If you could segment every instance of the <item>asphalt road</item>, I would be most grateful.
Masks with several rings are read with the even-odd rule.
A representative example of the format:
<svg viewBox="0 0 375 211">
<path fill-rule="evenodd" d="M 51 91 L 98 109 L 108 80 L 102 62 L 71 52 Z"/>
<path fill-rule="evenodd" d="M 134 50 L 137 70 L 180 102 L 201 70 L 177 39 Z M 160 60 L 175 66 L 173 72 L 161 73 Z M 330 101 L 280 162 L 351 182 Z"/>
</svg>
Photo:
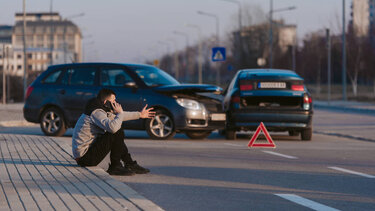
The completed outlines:
<svg viewBox="0 0 375 211">
<path fill-rule="evenodd" d="M 312 141 L 300 141 L 298 137 L 290 137 L 285 134 L 271 134 L 277 147 L 273 149 L 248 149 L 247 145 L 251 134 L 241 134 L 237 141 L 227 141 L 216 133 L 212 135 L 206 140 L 189 140 L 183 135 L 178 135 L 175 139 L 167 141 L 159 141 L 149 140 L 144 132 L 126 131 L 127 137 L 126 142 L 134 158 L 142 165 L 151 169 L 151 174 L 126 177 L 116 177 L 134 189 L 166 210 L 309 210 L 309 207 L 316 210 L 375 210 L 375 142 L 372 142 L 375 117 L 342 113 L 335 113 L 328 111 L 317 111 L 314 120 L 314 130 L 330 132 L 342 132 L 353 136 L 337 136 L 314 133 Z M 39 135 L 42 131 L 37 127 L 25 127 L 21 128 L 1 128 L 0 132 Z M 71 130 L 59 140 L 71 142 Z M 355 139 L 357 135 L 363 135 L 367 139 Z M 107 159 L 101 165 L 106 166 Z"/>
</svg>

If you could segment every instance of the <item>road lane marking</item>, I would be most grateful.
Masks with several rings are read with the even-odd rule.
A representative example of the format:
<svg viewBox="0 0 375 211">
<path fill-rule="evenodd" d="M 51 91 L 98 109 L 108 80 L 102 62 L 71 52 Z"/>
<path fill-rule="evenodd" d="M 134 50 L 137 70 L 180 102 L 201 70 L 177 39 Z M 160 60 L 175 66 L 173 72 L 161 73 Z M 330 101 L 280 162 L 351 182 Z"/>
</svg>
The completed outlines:
<svg viewBox="0 0 375 211">
<path fill-rule="evenodd" d="M 242 147 L 242 145 L 229 143 L 223 143 L 226 145 L 233 146 Z"/>
<path fill-rule="evenodd" d="M 333 169 L 335 170 L 344 172 L 357 175 L 360 176 L 361 176 L 373 179 L 374 177 L 375 179 L 375 176 L 363 173 L 350 170 L 338 167 L 332 166 L 333 167 L 329 167 L 327 168 Z"/>
<path fill-rule="evenodd" d="M 291 156 L 275 152 L 271 151 L 264 151 L 262 152 L 266 153 L 282 157 L 292 159 L 299 159 L 297 157 L 293 156 Z"/>
<path fill-rule="evenodd" d="M 321 211 L 339 211 L 339 210 L 325 205 L 321 204 L 305 198 L 299 196 L 294 194 L 274 194 L 280 197 L 298 204 L 309 208 L 314 210 Z"/>
</svg>

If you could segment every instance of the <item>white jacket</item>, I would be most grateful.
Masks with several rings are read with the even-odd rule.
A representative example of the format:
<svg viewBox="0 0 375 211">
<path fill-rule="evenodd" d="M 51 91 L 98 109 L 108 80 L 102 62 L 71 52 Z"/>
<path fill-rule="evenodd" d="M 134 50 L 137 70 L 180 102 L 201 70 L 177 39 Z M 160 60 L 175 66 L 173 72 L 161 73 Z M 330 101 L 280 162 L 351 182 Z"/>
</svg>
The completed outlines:
<svg viewBox="0 0 375 211">
<path fill-rule="evenodd" d="M 83 156 L 99 134 L 103 134 L 106 132 L 115 133 L 121 128 L 123 120 L 124 121 L 140 119 L 140 112 L 123 112 L 116 115 L 110 112 L 106 112 L 102 109 L 97 109 L 92 112 L 90 116 L 82 114 L 78 120 L 74 128 L 72 140 L 72 148 L 74 159 L 79 158 Z"/>
</svg>

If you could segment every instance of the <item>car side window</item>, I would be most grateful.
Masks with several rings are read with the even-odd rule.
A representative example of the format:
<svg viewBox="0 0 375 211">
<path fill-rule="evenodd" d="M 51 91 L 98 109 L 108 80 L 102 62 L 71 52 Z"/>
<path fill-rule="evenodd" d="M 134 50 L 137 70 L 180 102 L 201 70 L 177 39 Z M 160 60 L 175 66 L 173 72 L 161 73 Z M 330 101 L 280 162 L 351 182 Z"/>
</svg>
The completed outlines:
<svg viewBox="0 0 375 211">
<path fill-rule="evenodd" d="M 123 87 L 126 83 L 133 82 L 135 81 L 124 71 L 126 70 L 116 68 L 110 69 L 112 68 L 104 68 L 106 69 L 102 69 L 100 75 L 100 83 L 103 87 L 104 86 Z"/>
<path fill-rule="evenodd" d="M 43 83 L 51 84 L 56 83 L 58 79 L 62 72 L 62 70 L 58 70 L 48 75 L 43 81 Z"/>
<path fill-rule="evenodd" d="M 90 86 L 94 85 L 95 81 L 95 75 L 96 69 L 94 68 L 82 67 L 84 68 L 78 67 L 80 68 L 69 68 L 65 73 L 62 79 L 62 83 L 66 85 L 85 85 Z"/>
</svg>

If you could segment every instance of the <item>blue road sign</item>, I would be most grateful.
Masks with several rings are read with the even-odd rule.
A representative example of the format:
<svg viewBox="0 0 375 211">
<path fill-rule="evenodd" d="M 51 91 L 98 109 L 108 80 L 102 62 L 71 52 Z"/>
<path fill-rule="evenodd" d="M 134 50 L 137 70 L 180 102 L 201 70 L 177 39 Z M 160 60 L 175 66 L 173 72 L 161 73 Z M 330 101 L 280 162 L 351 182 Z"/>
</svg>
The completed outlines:
<svg viewBox="0 0 375 211">
<path fill-rule="evenodd" d="M 213 48 L 212 49 L 212 60 L 213 62 L 220 61 L 225 61 L 226 59 L 226 49 L 223 47 L 215 47 Z"/>
</svg>

